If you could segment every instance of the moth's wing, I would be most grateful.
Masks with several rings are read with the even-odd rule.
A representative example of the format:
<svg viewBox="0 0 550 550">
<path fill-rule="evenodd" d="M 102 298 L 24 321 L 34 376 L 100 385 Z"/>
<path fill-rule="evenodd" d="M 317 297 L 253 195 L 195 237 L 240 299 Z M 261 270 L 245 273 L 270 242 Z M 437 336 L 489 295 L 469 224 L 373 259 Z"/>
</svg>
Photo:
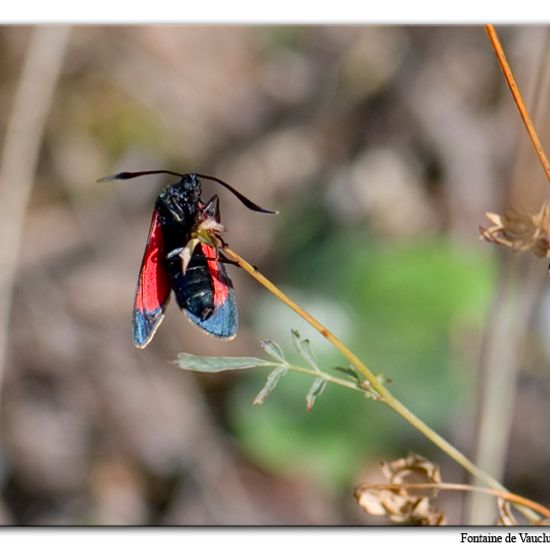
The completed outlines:
<svg viewBox="0 0 550 550">
<path fill-rule="evenodd" d="M 164 243 L 159 211 L 155 207 L 139 275 L 135 297 L 133 312 L 132 331 L 134 344 L 140 348 L 146 347 L 151 340 L 163 319 L 171 291 L 170 279 L 163 260 L 165 255 Z"/>
</svg>

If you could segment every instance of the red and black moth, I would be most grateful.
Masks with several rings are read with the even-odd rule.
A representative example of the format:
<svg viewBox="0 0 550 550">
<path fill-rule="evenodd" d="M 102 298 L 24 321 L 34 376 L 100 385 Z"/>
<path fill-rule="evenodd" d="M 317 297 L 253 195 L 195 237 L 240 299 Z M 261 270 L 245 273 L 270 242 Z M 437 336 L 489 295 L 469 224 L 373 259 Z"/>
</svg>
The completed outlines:
<svg viewBox="0 0 550 550">
<path fill-rule="evenodd" d="M 227 183 L 215 177 L 199 174 L 182 174 L 166 170 L 151 170 L 136 172 L 123 172 L 100 179 L 99 182 L 128 179 L 153 174 L 171 174 L 181 179 L 163 190 L 156 200 L 148 237 L 138 279 L 133 311 L 132 332 L 134 344 L 139 348 L 147 347 L 162 321 L 172 290 L 179 306 L 193 323 L 212 336 L 231 340 L 236 334 L 238 326 L 238 312 L 232 283 L 227 273 L 224 263 L 231 263 L 218 248 L 217 243 L 223 243 L 219 237 L 209 240 L 208 236 L 223 230 L 220 221 L 219 200 L 217 194 L 205 203 L 202 199 L 200 178 L 213 181 L 227 188 L 249 209 L 262 213 L 273 214 L 277 212 L 260 207 L 248 199 Z"/>
</svg>

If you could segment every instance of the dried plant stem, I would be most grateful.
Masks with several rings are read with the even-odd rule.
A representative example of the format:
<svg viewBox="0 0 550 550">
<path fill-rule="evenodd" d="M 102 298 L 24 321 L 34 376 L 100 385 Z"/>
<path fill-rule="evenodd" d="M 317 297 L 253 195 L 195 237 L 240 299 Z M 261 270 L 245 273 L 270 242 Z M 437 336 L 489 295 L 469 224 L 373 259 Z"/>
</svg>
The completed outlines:
<svg viewBox="0 0 550 550">
<path fill-rule="evenodd" d="M 487 24 L 485 28 L 504 76 L 525 126 L 530 139 L 548 180 L 550 183 L 550 162 L 549 162 L 528 111 L 526 107 L 512 71 L 509 65 L 497 33 L 493 25 Z"/>
<path fill-rule="evenodd" d="M 374 373 L 331 332 L 322 324 L 292 300 L 255 268 L 227 246 L 223 248 L 224 255 L 239 265 L 239 266 L 306 321 L 331 343 L 365 378 L 370 384 L 373 390 L 380 396 L 380 400 L 396 412 L 472 475 L 489 486 L 500 491 L 507 491 L 501 484 L 479 468 L 463 454 L 421 420 L 396 398 L 389 391 Z M 532 520 L 536 521 L 538 518 L 529 508 L 521 511 Z"/>
<path fill-rule="evenodd" d="M 54 90 L 61 72 L 63 60 L 70 33 L 70 27 L 43 27 L 37 26 L 32 32 L 18 85 L 15 94 L 13 106 L 7 126 L 0 155 L 0 394 L 5 363 L 12 295 L 15 279 L 27 203 L 29 198 L 47 117 L 53 97 Z"/>
<path fill-rule="evenodd" d="M 503 272 L 495 295 L 490 318 L 485 330 L 480 357 L 480 386 L 477 401 L 477 409 L 475 463 L 498 480 L 502 479 L 513 413 L 513 404 L 522 351 L 524 346 L 529 317 L 537 300 L 544 275 L 534 261 L 510 255 L 503 265 Z M 545 176 L 549 179 L 549 164 L 526 105 L 505 55 L 497 33 L 492 25 L 486 25 L 485 29 L 537 156 L 544 169 Z M 492 517 L 492 501 L 479 493 L 472 493 L 468 500 L 467 513 L 470 523 L 486 524 Z M 529 147 L 525 141 L 526 149 L 521 149 L 516 164 L 515 182 L 533 180 L 534 174 L 525 174 L 539 168 L 528 161 Z M 534 97 L 538 97 L 539 101 L 532 102 L 535 107 L 534 116 L 541 110 L 540 99 L 546 95 L 543 91 L 545 66 L 543 62 L 534 89 Z M 541 44 L 543 60 L 546 48 Z M 538 42 L 530 35 L 533 44 Z M 536 200 L 535 196 L 529 200 Z"/>
<path fill-rule="evenodd" d="M 520 506 L 528 508 L 536 512 L 545 518 L 550 519 L 550 509 L 538 503 L 519 495 L 502 490 L 475 486 L 463 484 L 449 483 L 365 483 L 357 487 L 355 491 L 356 493 L 366 490 L 388 490 L 392 491 L 399 490 L 423 490 L 428 489 L 449 490 L 484 493 L 510 502 Z"/>
</svg>

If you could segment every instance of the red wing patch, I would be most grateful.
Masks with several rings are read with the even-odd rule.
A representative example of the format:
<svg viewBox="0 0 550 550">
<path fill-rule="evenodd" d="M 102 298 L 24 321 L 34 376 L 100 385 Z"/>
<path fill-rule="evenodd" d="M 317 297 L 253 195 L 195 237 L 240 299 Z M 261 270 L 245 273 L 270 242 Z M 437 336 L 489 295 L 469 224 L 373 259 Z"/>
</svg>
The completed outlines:
<svg viewBox="0 0 550 550">
<path fill-rule="evenodd" d="M 133 333 L 134 343 L 139 347 L 144 347 L 148 344 L 164 317 L 164 312 L 170 293 L 170 282 L 168 274 L 163 264 L 164 250 L 162 230 L 159 220 L 159 214 L 156 208 L 153 214 L 147 242 L 142 262 L 135 296 L 133 322 Z"/>
<path fill-rule="evenodd" d="M 214 307 L 217 308 L 227 300 L 229 293 L 229 287 L 231 283 L 224 270 L 221 269 L 221 265 L 217 259 L 217 253 L 216 249 L 204 243 L 201 243 L 203 253 L 207 260 L 209 271 L 212 278 L 214 298 L 213 297 Z"/>
</svg>

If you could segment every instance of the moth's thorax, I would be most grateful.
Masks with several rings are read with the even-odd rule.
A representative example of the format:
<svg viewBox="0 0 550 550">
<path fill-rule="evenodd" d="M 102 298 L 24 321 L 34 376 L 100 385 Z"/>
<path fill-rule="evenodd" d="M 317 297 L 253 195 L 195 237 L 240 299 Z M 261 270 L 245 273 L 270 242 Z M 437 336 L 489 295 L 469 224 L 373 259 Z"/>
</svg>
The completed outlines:
<svg viewBox="0 0 550 550">
<path fill-rule="evenodd" d="M 201 187 L 200 181 L 195 174 L 185 174 L 181 180 L 165 189 L 159 196 L 157 203 L 161 210 L 165 222 L 174 221 L 186 225 L 192 222 L 200 205 Z"/>
</svg>

